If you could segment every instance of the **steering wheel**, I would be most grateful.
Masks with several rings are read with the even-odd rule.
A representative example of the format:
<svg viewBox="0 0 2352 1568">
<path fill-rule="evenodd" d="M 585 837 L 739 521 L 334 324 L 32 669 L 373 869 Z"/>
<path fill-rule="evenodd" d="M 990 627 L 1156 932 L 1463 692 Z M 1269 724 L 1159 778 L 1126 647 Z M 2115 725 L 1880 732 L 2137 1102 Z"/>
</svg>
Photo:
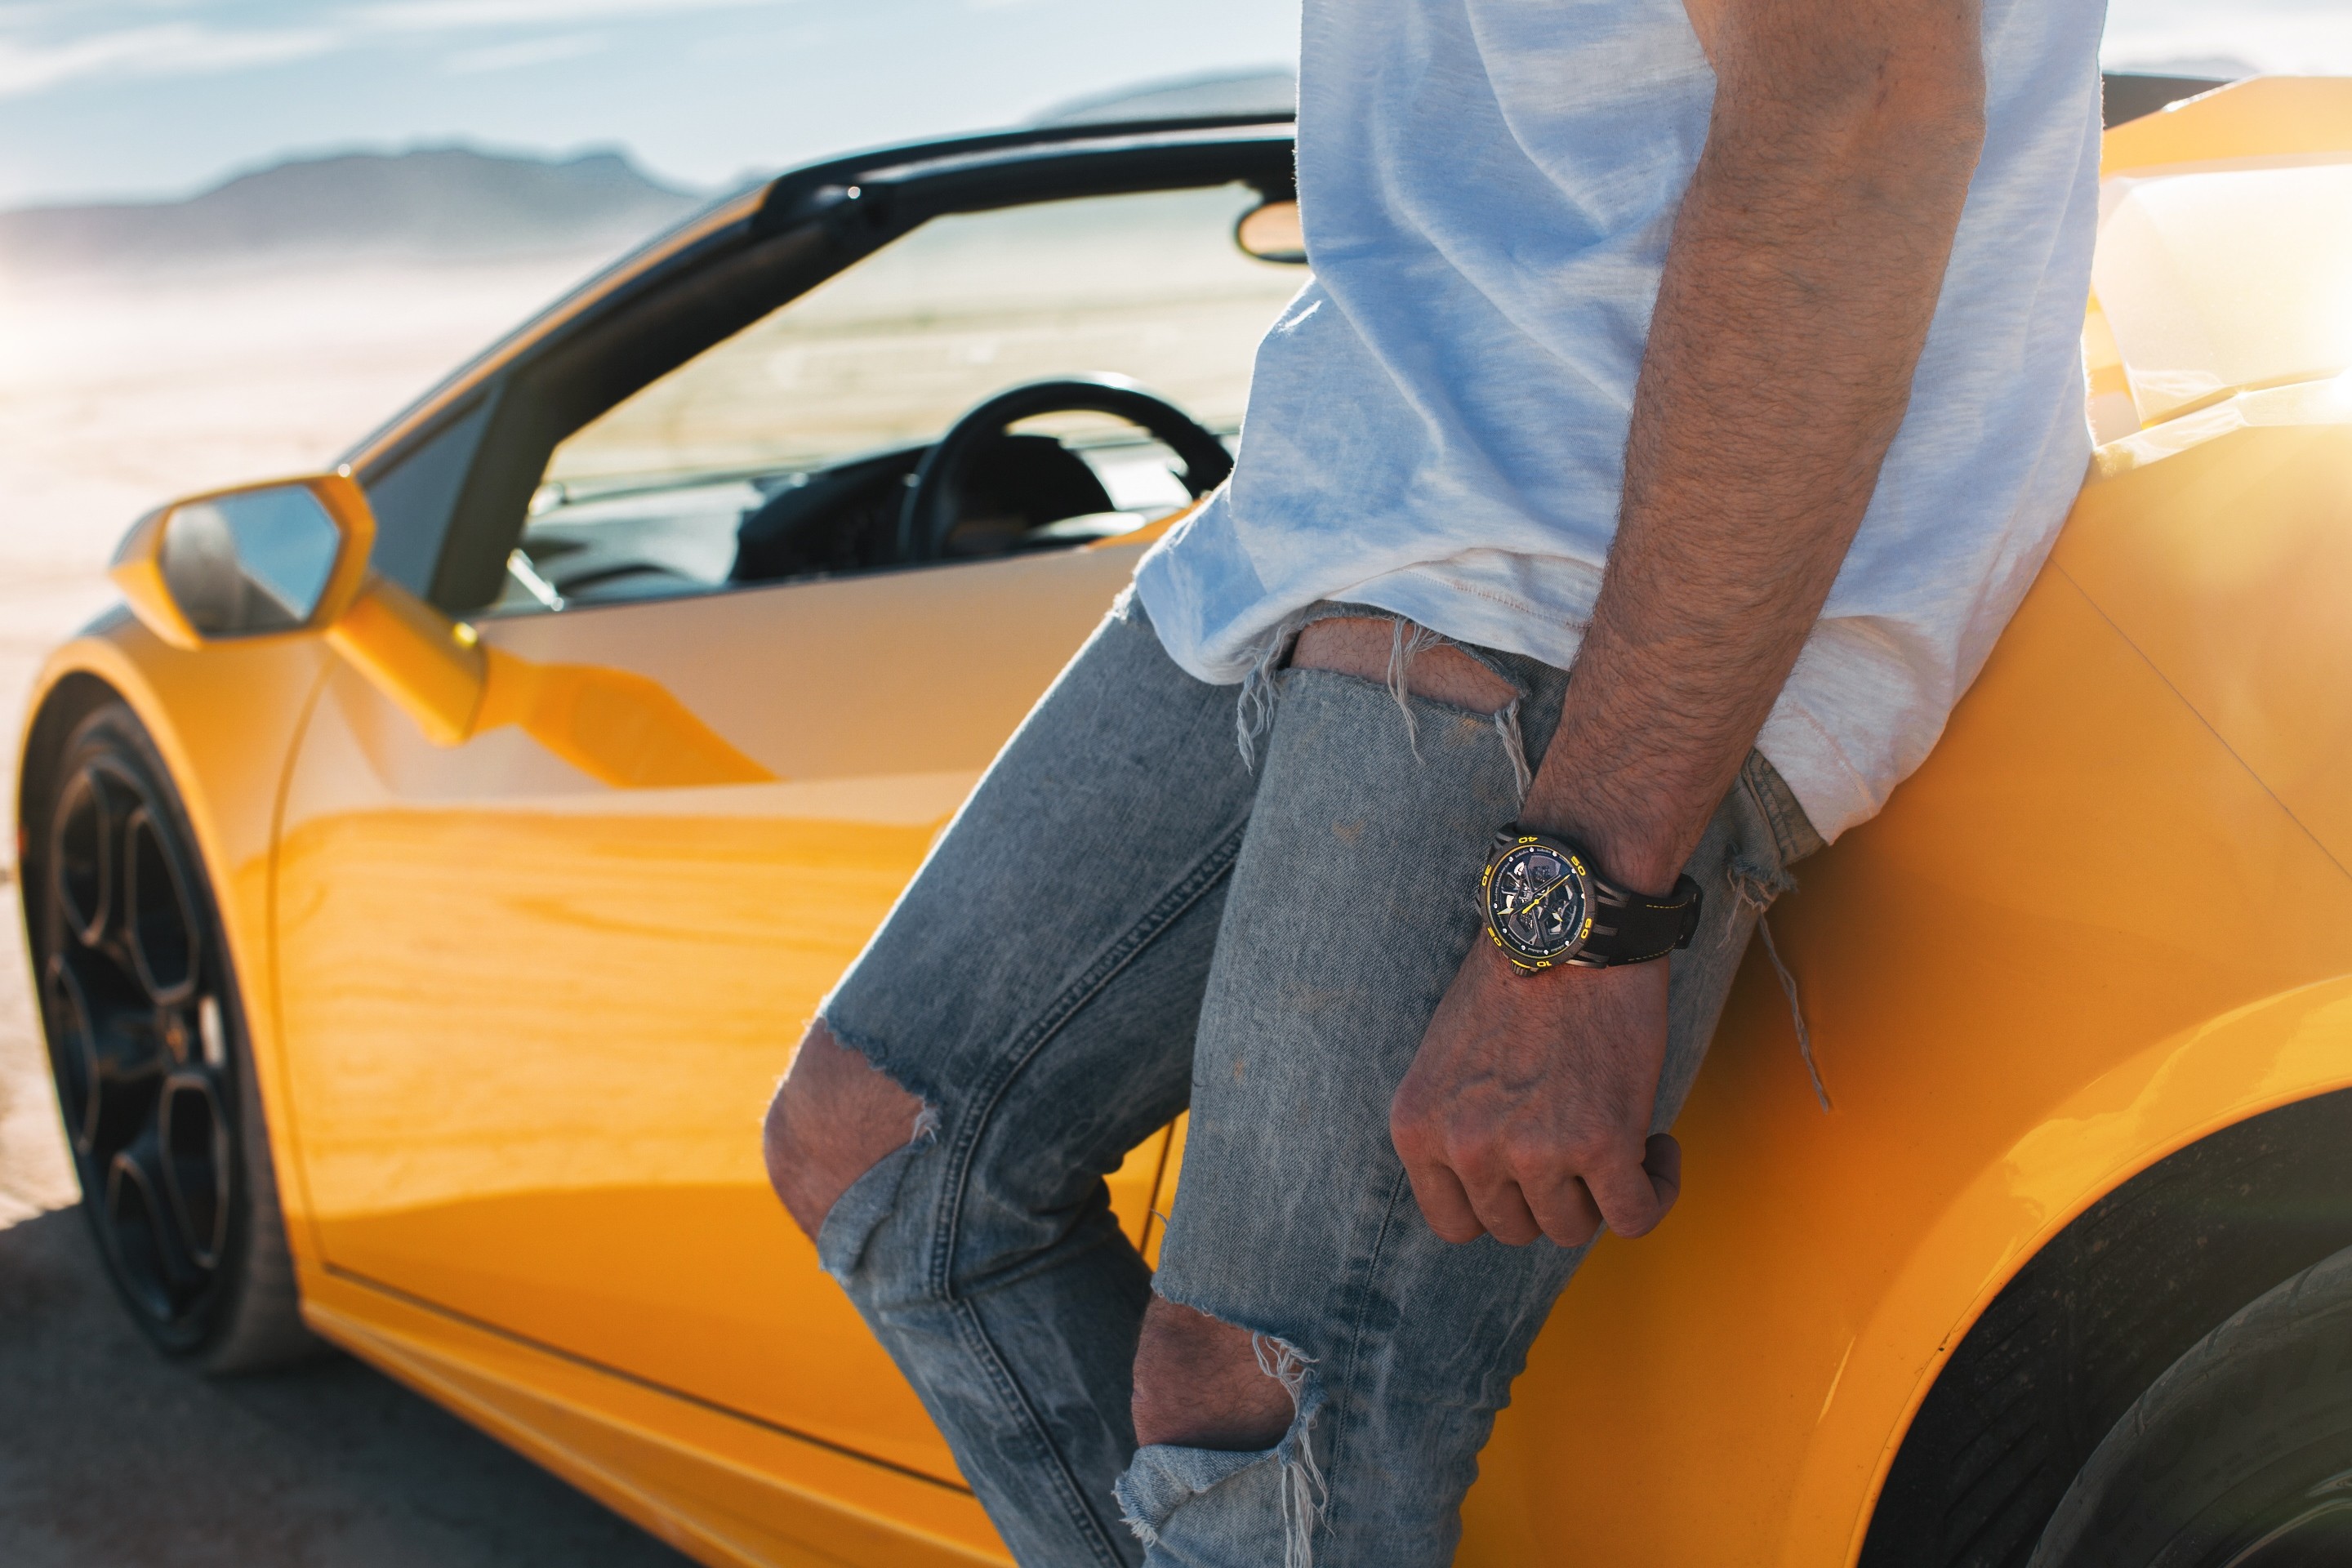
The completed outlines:
<svg viewBox="0 0 2352 1568">
<path fill-rule="evenodd" d="M 1106 375 L 1052 379 L 1022 384 L 992 396 L 961 416 L 928 451 L 916 471 L 898 520 L 896 558 L 902 562 L 934 561 L 944 557 L 949 538 L 962 518 L 966 487 L 976 456 L 1016 422 L 1043 414 L 1081 411 L 1108 414 L 1139 426 L 1172 450 L 1185 465 L 1180 479 L 1195 499 L 1207 493 L 1230 474 L 1234 461 L 1220 440 L 1180 408 L 1124 378 Z"/>
</svg>

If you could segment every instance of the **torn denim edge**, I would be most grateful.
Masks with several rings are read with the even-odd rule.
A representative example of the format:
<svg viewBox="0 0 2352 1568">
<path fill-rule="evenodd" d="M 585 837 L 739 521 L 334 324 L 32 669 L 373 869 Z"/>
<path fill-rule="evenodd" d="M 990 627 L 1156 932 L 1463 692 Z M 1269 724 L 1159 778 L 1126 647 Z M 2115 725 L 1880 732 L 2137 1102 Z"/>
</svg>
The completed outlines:
<svg viewBox="0 0 2352 1568">
<path fill-rule="evenodd" d="M 1279 1383 L 1293 1402 L 1293 1423 L 1273 1452 L 1282 1469 L 1282 1502 L 1286 1568 L 1311 1568 L 1314 1533 L 1328 1503 L 1328 1489 L 1312 1447 L 1312 1421 L 1323 1400 L 1319 1382 L 1309 1387 L 1310 1370 L 1314 1361 L 1287 1342 L 1270 1335 L 1252 1333 L 1252 1349 L 1261 1371 Z"/>
<path fill-rule="evenodd" d="M 1153 1444 L 1139 1449 L 1128 1469 L 1116 1479 L 1113 1489 L 1125 1524 L 1147 1550 L 1162 1545 L 1161 1531 L 1177 1510 L 1196 1497 L 1266 1461 L 1271 1450 L 1217 1450 Z"/>
<path fill-rule="evenodd" d="M 1185 1504 L 1255 1467 L 1271 1462 L 1277 1466 L 1285 1568 L 1312 1568 L 1314 1533 L 1321 1525 L 1328 1502 L 1328 1486 L 1313 1450 L 1312 1428 L 1326 1399 L 1319 1382 L 1311 1370 L 1316 1361 L 1279 1336 L 1252 1332 L 1252 1349 L 1261 1370 L 1279 1383 L 1293 1402 L 1293 1418 L 1283 1436 L 1272 1448 L 1251 1450 L 1212 1449 L 1169 1444 L 1142 1447 L 1113 1489 L 1125 1522 L 1147 1549 L 1159 1545 L 1171 1518 Z"/>
<path fill-rule="evenodd" d="M 1266 634 L 1242 680 L 1236 705 L 1237 742 L 1245 769 L 1255 774 L 1257 743 L 1270 729 L 1279 695 L 1278 677 L 1301 630 L 1321 617 L 1322 605 L 1313 605 L 1289 614 Z"/>
<path fill-rule="evenodd" d="M 1769 921 L 1769 910 L 1777 898 L 1795 889 L 1796 881 L 1784 868 L 1761 867 L 1742 858 L 1734 858 L 1727 873 L 1733 896 L 1741 905 L 1756 911 L 1758 934 L 1787 999 L 1801 1053 L 1820 1108 L 1825 1114 L 1833 1110 L 1812 1051 L 1810 1030 L 1802 1009 L 1796 978 L 1780 953 Z M 1727 942 L 1733 927 L 1726 926 L 1724 939 Z"/>
<path fill-rule="evenodd" d="M 908 1168 L 924 1145 L 911 1142 L 898 1146 L 877 1161 L 835 1199 L 815 1237 L 819 1261 L 824 1271 L 846 1287 L 877 1229 L 893 1210 Z"/>
<path fill-rule="evenodd" d="M 1297 637 L 1307 627 L 1324 619 L 1386 619 L 1391 626 L 1391 644 L 1385 682 L 1404 721 L 1410 750 L 1418 763 L 1418 718 L 1410 702 L 1410 673 L 1413 658 L 1429 647 L 1452 647 L 1466 654 L 1507 681 L 1518 695 L 1489 716 L 1513 770 L 1517 795 L 1523 800 L 1532 782 L 1519 715 L 1525 694 L 1519 683 L 1475 646 L 1463 643 L 1393 612 L 1340 602 L 1321 601 L 1288 614 L 1263 638 L 1242 681 L 1236 705 L 1237 741 L 1244 766 L 1254 773 L 1257 743 L 1270 728 L 1280 694 L 1279 677 L 1292 655 Z"/>
<path fill-rule="evenodd" d="M 1409 701 L 1409 675 L 1412 660 L 1423 651 L 1432 647 L 1444 646 L 1446 640 L 1441 635 L 1402 616 L 1391 617 L 1391 643 L 1385 682 L 1404 721 L 1409 748 L 1417 763 L 1423 760 L 1418 749 L 1418 721 Z"/>
<path fill-rule="evenodd" d="M 815 1238 L 820 1266 L 845 1287 L 858 1266 L 876 1231 L 893 1211 L 904 1179 L 916 1156 L 937 1142 L 942 1124 L 937 1098 L 905 1081 L 884 1059 L 877 1045 L 843 1031 L 820 1013 L 819 1019 L 835 1043 L 856 1051 L 870 1068 L 918 1100 L 919 1105 L 907 1142 L 886 1153 L 845 1188 L 830 1207 Z"/>
<path fill-rule="evenodd" d="M 1527 757 L 1520 716 L 1524 697 L 1515 697 L 1506 707 L 1494 712 L 1491 718 L 1513 769 L 1517 799 L 1523 803 L 1532 784 L 1532 770 Z"/>
<path fill-rule="evenodd" d="M 878 1040 L 856 1030 L 845 1029 L 826 1011 L 834 998 L 828 995 L 814 1022 L 823 1026 L 835 1044 L 856 1052 L 868 1067 L 921 1102 L 924 1111 L 919 1115 L 910 1139 L 919 1139 L 927 1131 L 936 1132 L 938 1126 L 938 1108 L 943 1099 L 930 1086 L 901 1071 L 890 1058 L 888 1051 Z"/>
</svg>

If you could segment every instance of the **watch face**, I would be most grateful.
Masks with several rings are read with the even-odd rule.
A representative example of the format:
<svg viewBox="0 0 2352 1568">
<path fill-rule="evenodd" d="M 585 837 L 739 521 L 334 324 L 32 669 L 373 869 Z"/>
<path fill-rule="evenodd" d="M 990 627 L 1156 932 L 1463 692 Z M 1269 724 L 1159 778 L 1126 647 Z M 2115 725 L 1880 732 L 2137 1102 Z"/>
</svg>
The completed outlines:
<svg viewBox="0 0 2352 1568">
<path fill-rule="evenodd" d="M 1591 917 L 1587 869 L 1572 856 L 1542 843 L 1521 843 L 1506 851 L 1493 865 L 1485 883 L 1489 925 L 1503 945 L 1517 957 L 1535 963 L 1555 962 L 1573 953 L 1589 933 Z"/>
</svg>

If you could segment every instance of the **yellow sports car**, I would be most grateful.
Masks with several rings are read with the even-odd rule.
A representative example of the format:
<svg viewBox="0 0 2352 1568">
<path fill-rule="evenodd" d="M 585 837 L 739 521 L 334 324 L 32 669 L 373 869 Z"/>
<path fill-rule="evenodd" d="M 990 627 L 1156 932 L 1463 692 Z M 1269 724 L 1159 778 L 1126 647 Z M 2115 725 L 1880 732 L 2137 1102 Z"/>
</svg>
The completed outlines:
<svg viewBox="0 0 2352 1568">
<path fill-rule="evenodd" d="M 871 153 L 799 171 L 721 205 L 548 310 L 319 476 L 184 500 L 137 525 L 115 567 L 128 603 L 53 656 L 22 739 L 19 843 L 32 961 L 89 1222 L 127 1308 L 163 1351 L 217 1372 L 276 1363 L 328 1339 L 425 1391 L 708 1563 L 993 1563 L 1004 1553 L 921 1407 L 767 1189 L 758 1126 L 788 1047 L 1005 736 L 1106 607 L 1156 531 L 1227 471 L 1256 337 L 1302 279 L 1288 124 L 1205 120 L 1039 130 Z M 2259 79 L 2115 127 L 2085 351 L 2101 447 L 2057 550 L 1928 763 L 1775 913 L 1803 1023 L 1754 954 L 1684 1120 L 1686 1195 L 1656 1237 L 1604 1244 L 1557 1310 L 1482 1462 L 1463 1563 L 2257 1565 L 2352 1562 L 2352 80 Z M 1182 1124 L 1136 1150 L 1104 1194 L 1149 1257 Z"/>
</svg>

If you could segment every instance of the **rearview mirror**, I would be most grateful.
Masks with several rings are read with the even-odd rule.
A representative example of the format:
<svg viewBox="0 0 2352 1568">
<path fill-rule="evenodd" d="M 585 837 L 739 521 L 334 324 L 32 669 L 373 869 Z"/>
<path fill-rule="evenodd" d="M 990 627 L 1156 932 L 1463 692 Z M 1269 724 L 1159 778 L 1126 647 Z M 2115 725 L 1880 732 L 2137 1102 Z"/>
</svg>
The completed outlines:
<svg viewBox="0 0 2352 1568">
<path fill-rule="evenodd" d="M 334 474 L 210 493 L 175 503 L 141 520 L 118 550 L 110 572 L 143 623 L 172 646 L 193 649 L 205 642 L 322 627 L 336 619 L 358 593 L 374 533 L 373 515 L 357 486 L 345 475 Z"/>
<path fill-rule="evenodd" d="M 1308 260 L 1298 205 L 1295 199 L 1267 200 L 1246 213 L 1237 221 L 1234 236 L 1236 245 L 1247 255 L 1264 261 L 1287 265 L 1307 265 Z"/>
</svg>

